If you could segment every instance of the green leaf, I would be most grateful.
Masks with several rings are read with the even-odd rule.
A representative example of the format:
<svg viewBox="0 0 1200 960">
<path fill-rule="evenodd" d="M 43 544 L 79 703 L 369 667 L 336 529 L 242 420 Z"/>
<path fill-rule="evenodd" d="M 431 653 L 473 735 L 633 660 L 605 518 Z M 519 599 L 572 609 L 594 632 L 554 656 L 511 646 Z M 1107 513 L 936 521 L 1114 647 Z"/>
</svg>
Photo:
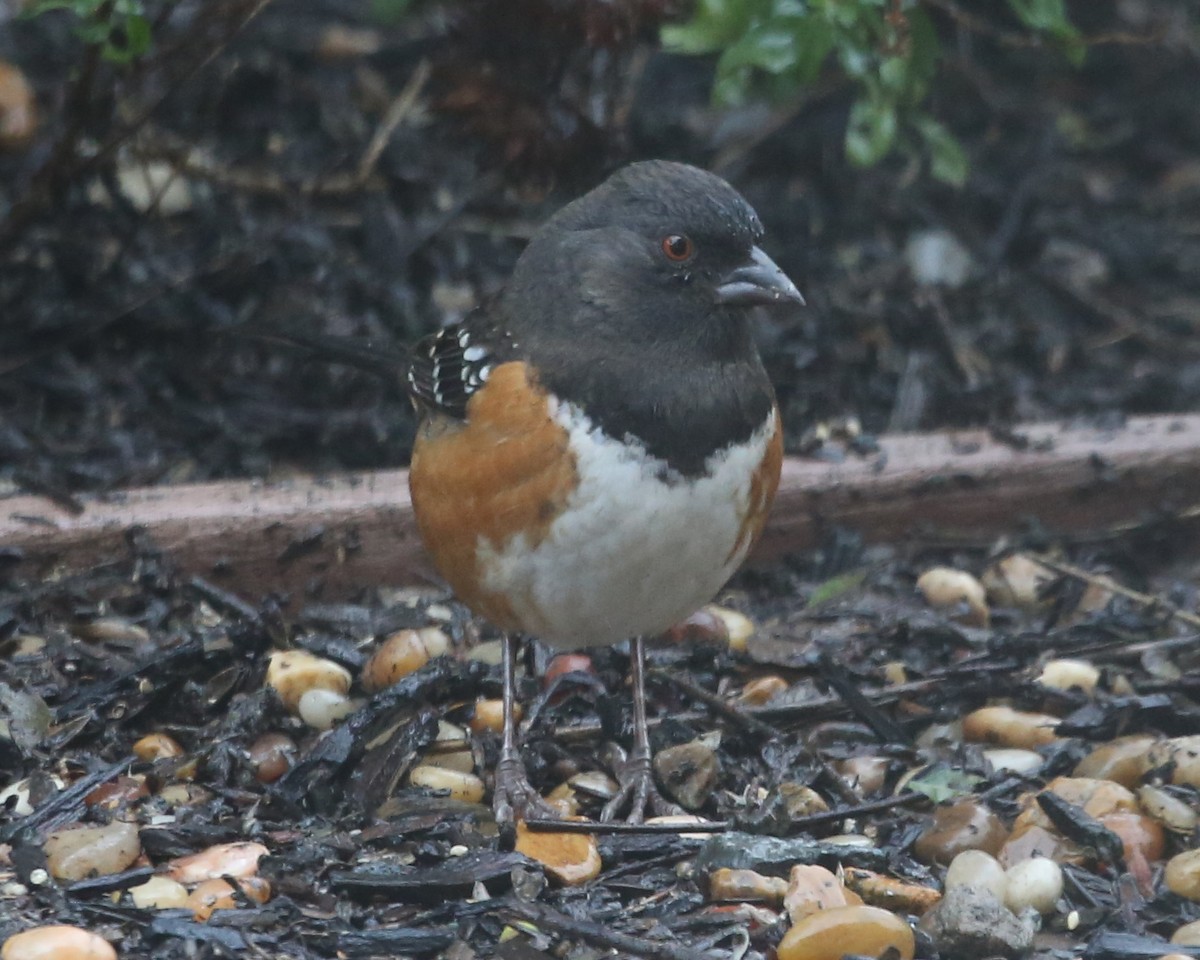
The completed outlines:
<svg viewBox="0 0 1200 960">
<path fill-rule="evenodd" d="M 1025 26 L 1034 32 L 1043 33 L 1059 42 L 1068 61 L 1077 66 L 1081 65 L 1086 54 L 1086 45 L 1077 29 L 1070 21 L 1064 0 L 1008 0 L 1009 6 Z"/>
<path fill-rule="evenodd" d="M 738 42 L 728 48 L 721 57 L 720 69 L 732 71 L 742 67 L 754 67 L 771 74 L 787 73 L 795 64 L 797 59 L 797 46 L 795 34 L 775 24 L 770 24 L 751 28 Z"/>
<path fill-rule="evenodd" d="M 909 790 L 925 795 L 935 803 L 940 803 L 954 798 L 972 794 L 976 786 L 984 781 L 984 777 L 966 772 L 960 769 L 941 764 L 937 764 L 911 778 L 906 785 Z"/>
<path fill-rule="evenodd" d="M 969 170 L 969 162 L 957 138 L 940 122 L 926 115 L 921 115 L 914 118 L 913 122 L 930 157 L 931 172 L 935 179 L 959 188 L 965 183 Z"/>
<path fill-rule="evenodd" d="M 150 24 L 146 17 L 141 15 L 132 15 L 125 21 L 126 48 L 131 57 L 141 56 L 149 50 L 151 43 L 151 29 Z"/>
<path fill-rule="evenodd" d="M 861 166 L 870 166 L 880 161 L 893 147 L 897 130 L 897 116 L 894 104 L 864 99 L 856 102 L 851 109 L 845 140 L 846 153 L 851 162 Z"/>
<path fill-rule="evenodd" d="M 660 32 L 660 41 L 665 49 L 671 52 L 694 54 L 709 53 L 726 49 L 743 37 L 754 21 L 756 14 L 768 12 L 761 0 L 699 0 L 692 19 L 688 23 L 664 26 Z"/>
<path fill-rule="evenodd" d="M 806 606 L 811 609 L 831 602 L 860 587 L 866 578 L 866 570 L 855 570 L 831 578 L 818 585 L 808 598 Z"/>
</svg>

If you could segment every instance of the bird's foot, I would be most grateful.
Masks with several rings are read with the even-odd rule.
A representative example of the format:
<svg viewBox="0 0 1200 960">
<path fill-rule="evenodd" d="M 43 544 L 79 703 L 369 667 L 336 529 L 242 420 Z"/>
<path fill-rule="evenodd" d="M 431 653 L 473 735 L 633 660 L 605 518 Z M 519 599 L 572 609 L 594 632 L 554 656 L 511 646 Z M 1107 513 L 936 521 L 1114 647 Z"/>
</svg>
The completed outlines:
<svg viewBox="0 0 1200 960">
<path fill-rule="evenodd" d="M 560 819 L 563 814 L 539 794 L 529 782 L 526 770 L 519 756 L 502 756 L 496 766 L 493 806 L 496 822 L 505 832 L 514 831 L 517 820 L 544 819 Z"/>
<path fill-rule="evenodd" d="M 645 820 L 647 808 L 657 816 L 681 814 L 684 810 L 664 797 L 655 783 L 650 755 L 648 751 L 635 750 L 626 757 L 620 748 L 615 748 L 616 755 L 612 764 L 619 786 L 618 793 L 610 799 L 601 812 L 601 822 L 612 822 L 623 809 L 627 809 L 626 822 L 639 825 Z"/>
</svg>

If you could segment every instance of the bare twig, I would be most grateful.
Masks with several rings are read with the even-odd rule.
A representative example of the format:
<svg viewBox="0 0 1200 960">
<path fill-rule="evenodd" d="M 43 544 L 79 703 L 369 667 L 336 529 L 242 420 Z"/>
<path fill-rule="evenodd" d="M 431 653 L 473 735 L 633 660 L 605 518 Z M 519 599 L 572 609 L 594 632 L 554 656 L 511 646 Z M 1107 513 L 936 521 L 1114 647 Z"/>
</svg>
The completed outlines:
<svg viewBox="0 0 1200 960">
<path fill-rule="evenodd" d="M 1074 578 L 1124 597 L 1152 611 L 1161 611 L 1170 617 L 1195 628 L 1200 628 L 1200 616 L 1181 609 L 1163 597 L 1137 591 L 1079 567 L 1042 555 L 1032 554 L 1033 559 L 1057 573 Z"/>
</svg>

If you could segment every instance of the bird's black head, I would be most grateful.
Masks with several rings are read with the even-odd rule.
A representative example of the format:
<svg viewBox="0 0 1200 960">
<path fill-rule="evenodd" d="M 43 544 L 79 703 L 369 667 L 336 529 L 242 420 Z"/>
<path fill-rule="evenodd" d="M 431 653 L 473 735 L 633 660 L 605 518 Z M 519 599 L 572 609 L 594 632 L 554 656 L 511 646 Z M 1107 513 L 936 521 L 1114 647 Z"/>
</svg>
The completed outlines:
<svg viewBox="0 0 1200 960">
<path fill-rule="evenodd" d="M 728 183 L 713 174 L 678 163 L 652 161 L 629 165 L 546 221 L 522 254 L 499 305 L 512 355 L 531 361 L 544 388 L 581 409 L 610 438 L 634 438 L 680 476 L 700 475 L 711 455 L 747 438 L 764 424 L 774 405 L 773 392 L 750 333 L 749 316 L 752 305 L 803 300 L 794 285 L 757 245 L 763 231 L 756 213 Z"/>
<path fill-rule="evenodd" d="M 633 350 L 664 344 L 725 352 L 746 340 L 745 321 L 749 305 L 804 301 L 795 286 L 758 246 L 764 228 L 751 206 L 723 178 L 691 166 L 667 161 L 646 161 L 626 166 L 589 193 L 564 207 L 538 231 L 516 267 L 506 298 L 511 309 L 529 316 L 539 327 L 539 335 L 581 336 L 626 344 Z"/>
</svg>

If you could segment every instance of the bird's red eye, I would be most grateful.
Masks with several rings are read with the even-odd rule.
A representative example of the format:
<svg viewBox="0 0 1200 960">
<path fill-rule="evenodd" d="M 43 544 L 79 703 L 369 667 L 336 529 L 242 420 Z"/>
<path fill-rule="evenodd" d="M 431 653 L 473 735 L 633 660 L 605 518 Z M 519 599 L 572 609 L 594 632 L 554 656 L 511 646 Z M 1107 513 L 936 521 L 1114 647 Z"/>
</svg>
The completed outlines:
<svg viewBox="0 0 1200 960">
<path fill-rule="evenodd" d="M 669 235 L 662 240 L 661 247 L 667 258 L 676 262 L 681 262 L 690 258 L 694 252 L 694 245 L 689 237 L 681 235 Z"/>
</svg>

